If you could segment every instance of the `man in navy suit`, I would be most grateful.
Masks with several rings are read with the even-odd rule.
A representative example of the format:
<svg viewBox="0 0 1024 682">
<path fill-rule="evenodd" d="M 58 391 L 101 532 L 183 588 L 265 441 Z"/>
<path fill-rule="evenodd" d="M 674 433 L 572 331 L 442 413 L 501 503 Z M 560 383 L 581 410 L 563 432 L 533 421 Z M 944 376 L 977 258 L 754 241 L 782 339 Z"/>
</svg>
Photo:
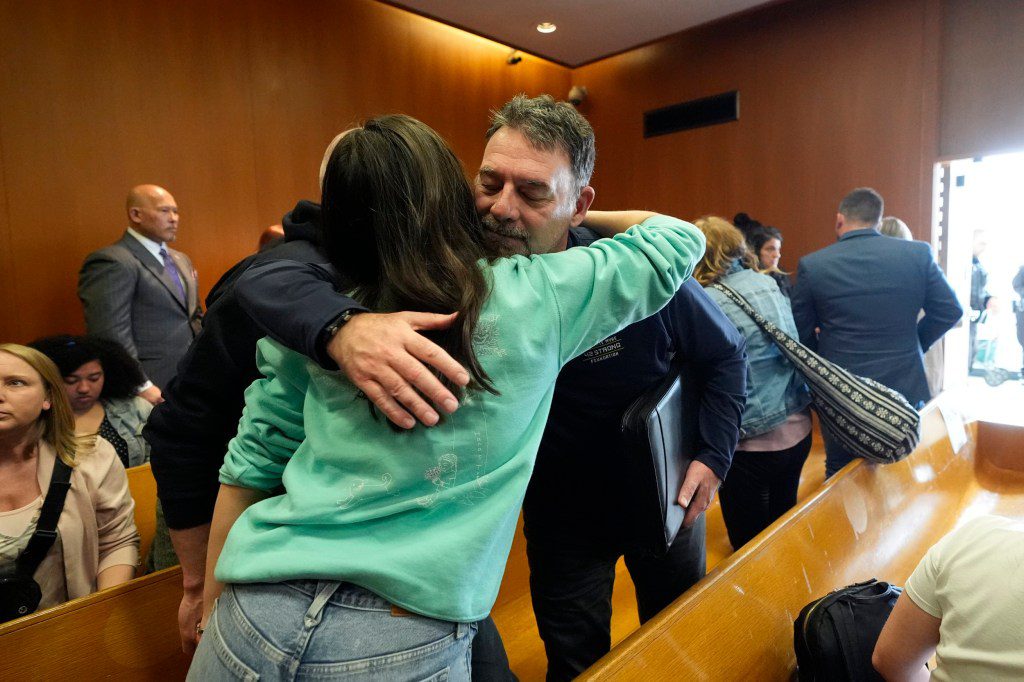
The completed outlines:
<svg viewBox="0 0 1024 682">
<path fill-rule="evenodd" d="M 883 213 L 883 198 L 871 188 L 856 188 L 840 202 L 836 222 L 838 242 L 800 259 L 792 301 L 793 313 L 801 341 L 830 360 L 856 374 L 876 380 L 902 393 L 912 405 L 920 408 L 930 397 L 923 360 L 924 352 L 960 320 L 964 312 L 953 291 L 933 257 L 929 244 L 883 236 L 877 229 Z M 833 475 L 854 457 L 823 433 L 826 449 L 826 476 Z"/>
</svg>

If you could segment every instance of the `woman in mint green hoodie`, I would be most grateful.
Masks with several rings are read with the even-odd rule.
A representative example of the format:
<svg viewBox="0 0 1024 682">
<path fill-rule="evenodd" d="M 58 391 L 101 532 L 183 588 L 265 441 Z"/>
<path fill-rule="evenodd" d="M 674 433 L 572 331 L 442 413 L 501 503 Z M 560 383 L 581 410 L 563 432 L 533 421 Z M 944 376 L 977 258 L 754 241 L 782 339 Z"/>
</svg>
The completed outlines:
<svg viewBox="0 0 1024 682">
<path fill-rule="evenodd" d="M 222 485 L 211 530 L 205 603 L 217 607 L 204 619 L 205 629 L 189 679 L 307 679 L 468 680 L 473 623 L 487 616 L 496 597 L 560 367 L 605 337 L 661 309 L 690 274 L 705 249 L 702 234 L 690 224 L 653 214 L 627 230 L 623 220 L 636 214 L 610 214 L 607 221 L 624 233 L 580 250 L 488 261 L 471 190 L 453 153 L 435 131 L 406 116 L 385 116 L 348 133 L 333 151 L 323 183 L 324 248 L 336 270 L 347 276 L 339 285 L 370 309 L 458 313 L 453 326 L 433 338 L 471 374 L 465 388 L 454 386 L 462 407 L 434 427 L 397 432 L 345 378 L 266 338 L 258 346 L 258 364 L 265 377 L 247 389 L 245 411 L 220 473 Z"/>
</svg>

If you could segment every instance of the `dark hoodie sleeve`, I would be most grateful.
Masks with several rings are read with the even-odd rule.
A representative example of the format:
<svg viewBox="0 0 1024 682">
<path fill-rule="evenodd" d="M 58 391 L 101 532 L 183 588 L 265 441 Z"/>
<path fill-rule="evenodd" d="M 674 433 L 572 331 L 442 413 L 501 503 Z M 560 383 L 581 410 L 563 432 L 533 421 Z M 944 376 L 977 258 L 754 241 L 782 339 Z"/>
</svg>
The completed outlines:
<svg viewBox="0 0 1024 682">
<path fill-rule="evenodd" d="M 350 310 L 367 311 L 366 307 L 336 291 L 334 272 L 329 266 L 289 260 L 276 260 L 253 265 L 237 280 L 236 293 L 240 305 L 250 317 L 274 339 L 288 347 L 313 359 L 325 369 L 334 370 L 337 366 L 326 353 L 326 328 L 345 312 Z"/>
<path fill-rule="evenodd" d="M 746 398 L 746 366 L 745 340 L 721 310 L 694 280 L 690 278 L 682 287 L 667 307 L 675 345 L 678 353 L 698 370 L 703 389 L 701 395 L 699 419 L 700 441 L 696 458 L 711 469 L 720 480 L 724 480 L 729 469 L 738 440 Z"/>
</svg>

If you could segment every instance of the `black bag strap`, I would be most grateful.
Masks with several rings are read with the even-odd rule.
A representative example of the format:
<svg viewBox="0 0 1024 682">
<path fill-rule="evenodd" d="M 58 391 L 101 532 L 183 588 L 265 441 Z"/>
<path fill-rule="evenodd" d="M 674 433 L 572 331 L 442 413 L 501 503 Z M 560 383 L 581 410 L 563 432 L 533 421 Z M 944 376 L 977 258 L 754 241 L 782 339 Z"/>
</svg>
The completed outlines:
<svg viewBox="0 0 1024 682">
<path fill-rule="evenodd" d="M 16 561 L 16 572 L 20 575 L 31 577 L 36 571 L 57 538 L 57 524 L 64 507 L 67 494 L 71 486 L 70 480 L 72 468 L 56 456 L 48 490 L 41 509 L 36 528 L 27 545 Z"/>
</svg>

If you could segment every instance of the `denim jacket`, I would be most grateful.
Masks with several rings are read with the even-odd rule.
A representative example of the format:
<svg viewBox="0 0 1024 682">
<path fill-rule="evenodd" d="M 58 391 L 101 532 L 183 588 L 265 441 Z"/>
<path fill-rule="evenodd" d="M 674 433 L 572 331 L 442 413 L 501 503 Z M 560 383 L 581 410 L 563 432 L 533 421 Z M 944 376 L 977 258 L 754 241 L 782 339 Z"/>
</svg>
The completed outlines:
<svg viewBox="0 0 1024 682">
<path fill-rule="evenodd" d="M 809 392 L 802 378 L 769 338 L 746 313 L 719 291 L 709 286 L 707 292 L 744 336 L 748 361 L 747 386 L 747 399 L 742 420 L 742 438 L 748 438 L 766 433 L 781 425 L 790 415 L 807 407 L 810 402 Z M 789 302 L 771 277 L 743 268 L 737 260 L 720 281 L 746 298 L 754 308 L 788 334 L 796 339 L 797 333 Z"/>
<path fill-rule="evenodd" d="M 153 406 L 141 397 L 134 397 L 126 399 L 105 400 L 103 404 L 107 418 L 115 430 L 127 443 L 129 456 L 128 467 L 138 466 L 150 460 L 150 446 L 143 438 L 142 432 Z"/>
</svg>

